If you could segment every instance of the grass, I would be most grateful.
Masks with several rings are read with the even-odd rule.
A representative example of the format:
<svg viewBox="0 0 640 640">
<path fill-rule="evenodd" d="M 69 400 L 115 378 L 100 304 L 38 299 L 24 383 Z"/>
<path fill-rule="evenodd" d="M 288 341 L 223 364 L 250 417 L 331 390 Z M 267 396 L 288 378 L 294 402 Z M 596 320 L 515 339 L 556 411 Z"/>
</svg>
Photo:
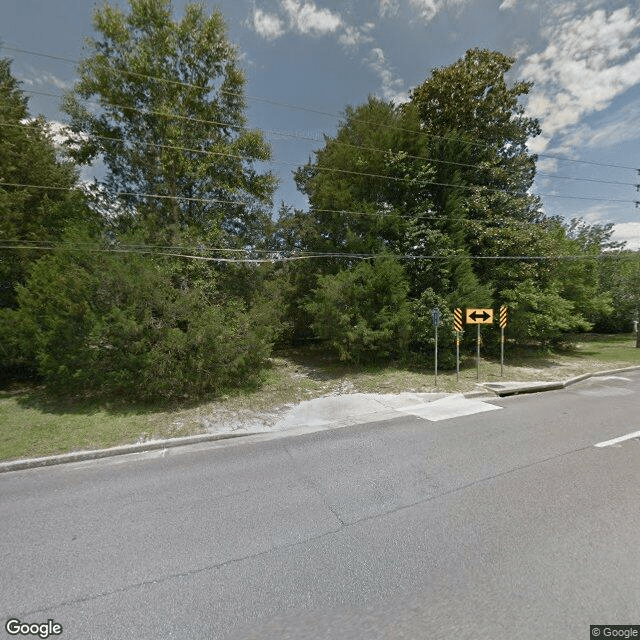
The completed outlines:
<svg viewBox="0 0 640 640">
<path fill-rule="evenodd" d="M 434 372 L 391 365 L 384 367 L 357 367 L 338 362 L 317 349 L 298 350 L 293 349 L 274 355 L 259 388 L 241 390 L 192 406 L 137 407 L 91 402 L 72 398 L 62 401 L 51 398 L 43 388 L 35 386 L 14 386 L 0 391 L 0 460 L 49 455 L 83 449 L 100 448 L 155 439 L 202 433 L 210 429 L 233 429 L 244 423 L 264 428 L 274 424 L 295 403 L 325 395 L 364 392 L 386 393 L 443 391 L 464 393 L 478 388 L 475 357 L 469 357 L 462 363 L 459 381 L 454 371 L 440 371 L 436 390 Z M 508 348 L 505 357 L 504 376 L 500 376 L 500 362 L 492 359 L 480 359 L 480 382 L 551 380 L 561 380 L 585 373 L 636 365 L 640 365 L 640 349 L 636 349 L 634 335 L 607 335 L 587 334 L 574 337 L 576 341 L 572 347 L 549 354 L 527 350 Z"/>
</svg>

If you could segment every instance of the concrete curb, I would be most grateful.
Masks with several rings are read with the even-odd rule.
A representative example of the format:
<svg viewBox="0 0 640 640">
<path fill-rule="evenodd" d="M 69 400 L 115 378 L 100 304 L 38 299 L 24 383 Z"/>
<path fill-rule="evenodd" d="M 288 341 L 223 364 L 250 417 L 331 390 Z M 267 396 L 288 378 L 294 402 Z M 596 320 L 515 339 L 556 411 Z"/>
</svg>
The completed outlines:
<svg viewBox="0 0 640 640">
<path fill-rule="evenodd" d="M 16 460 L 5 462 L 0 462 L 0 473 L 36 468 L 74 462 L 90 460 L 175 447 L 212 441 L 227 439 L 256 434 L 256 432 L 244 432 L 240 433 L 212 434 L 201 434 L 161 440 L 156 440 L 140 443 L 118 446 L 104 449 L 86 450 L 51 456 Z"/>
<path fill-rule="evenodd" d="M 51 456 L 0 462 L 0 473 L 23 470 L 69 463 L 151 451 L 220 440 L 265 434 L 265 432 L 241 432 L 243 433 L 204 434 L 118 446 L 104 449 L 80 451 Z M 561 389 L 591 377 L 605 376 L 628 371 L 640 370 L 640 365 L 623 368 L 584 374 L 562 381 L 526 384 L 508 389 L 499 389 L 500 383 L 485 383 L 481 385 L 483 389 L 461 394 L 466 398 L 472 399 L 499 397 Z M 386 420 L 393 418 L 396 412 L 377 412 L 370 414 L 355 416 L 324 426 L 319 430 L 339 426 L 348 426 L 361 423 L 361 418 Z M 497 388 L 492 388 L 487 385 L 496 385 Z"/>
</svg>

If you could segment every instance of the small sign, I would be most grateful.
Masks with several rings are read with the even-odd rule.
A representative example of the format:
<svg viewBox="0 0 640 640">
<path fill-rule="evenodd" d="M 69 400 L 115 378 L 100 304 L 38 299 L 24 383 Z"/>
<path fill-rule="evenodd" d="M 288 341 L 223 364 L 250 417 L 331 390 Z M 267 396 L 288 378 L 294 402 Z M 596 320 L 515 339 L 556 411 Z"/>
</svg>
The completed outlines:
<svg viewBox="0 0 640 640">
<path fill-rule="evenodd" d="M 505 306 L 501 306 L 500 309 L 499 320 L 499 324 L 501 328 L 505 328 L 507 325 L 507 307 Z"/>
<path fill-rule="evenodd" d="M 454 312 L 454 330 L 461 333 L 463 324 L 463 316 L 461 308 L 455 308 L 453 314 Z"/>
<path fill-rule="evenodd" d="M 466 324 L 493 324 L 493 309 L 466 309 Z"/>
<path fill-rule="evenodd" d="M 433 310 L 432 308 L 432 313 L 433 325 L 437 327 L 440 323 L 441 315 L 439 308 L 434 308 Z"/>
</svg>

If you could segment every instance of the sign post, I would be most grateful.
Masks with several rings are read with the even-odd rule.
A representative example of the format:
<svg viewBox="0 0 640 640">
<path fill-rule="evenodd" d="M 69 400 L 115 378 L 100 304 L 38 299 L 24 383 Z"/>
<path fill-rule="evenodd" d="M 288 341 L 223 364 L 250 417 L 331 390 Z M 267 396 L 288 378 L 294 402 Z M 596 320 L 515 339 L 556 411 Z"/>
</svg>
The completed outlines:
<svg viewBox="0 0 640 640">
<path fill-rule="evenodd" d="M 432 311 L 432 315 L 433 323 L 435 330 L 435 387 L 437 390 L 438 380 L 437 376 L 438 374 L 438 325 L 440 324 L 441 314 L 439 308 L 434 308 Z"/>
<path fill-rule="evenodd" d="M 481 324 L 493 324 L 493 309 L 466 309 L 466 320 L 467 324 L 477 324 L 477 378 L 479 381 L 480 350 L 481 339 L 480 328 Z"/>
<path fill-rule="evenodd" d="M 460 361 L 459 352 L 460 338 L 460 334 L 462 330 L 462 308 L 454 308 L 454 327 L 456 334 L 456 373 L 458 383 L 459 381 L 459 367 Z"/>
<path fill-rule="evenodd" d="M 503 305 L 500 307 L 499 322 L 501 330 L 501 378 L 503 375 L 504 351 L 504 330 L 507 324 L 507 307 Z"/>
</svg>

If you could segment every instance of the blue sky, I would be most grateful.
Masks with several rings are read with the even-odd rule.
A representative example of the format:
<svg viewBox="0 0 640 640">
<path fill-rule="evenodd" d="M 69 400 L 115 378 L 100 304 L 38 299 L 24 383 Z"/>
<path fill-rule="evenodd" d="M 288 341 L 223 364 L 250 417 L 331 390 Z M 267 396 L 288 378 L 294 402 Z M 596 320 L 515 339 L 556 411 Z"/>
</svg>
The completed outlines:
<svg viewBox="0 0 640 640">
<path fill-rule="evenodd" d="M 640 209 L 633 204 L 639 199 L 640 167 L 640 5 L 626 0 L 358 0 L 224 0 L 215 3 L 204 0 L 205 7 L 221 9 L 246 73 L 250 126 L 265 130 L 273 150 L 272 170 L 281 178 L 276 200 L 305 209 L 305 200 L 296 190 L 290 172 L 304 163 L 322 143 L 324 134 L 333 135 L 346 105 L 360 105 L 370 94 L 394 101 L 406 100 L 409 91 L 427 78 L 433 68 L 453 63 L 473 46 L 498 50 L 517 58 L 511 77 L 534 81 L 534 88 L 524 103 L 529 115 L 539 118 L 543 133 L 530 145 L 540 156 L 534 192 L 541 194 L 547 214 L 582 218 L 592 223 L 616 223 L 616 237 L 627 241 L 629 247 L 640 248 Z M 0 55 L 14 59 L 13 70 L 25 91 L 59 94 L 74 84 L 74 65 L 11 50 L 17 48 L 76 60 L 83 55 L 83 38 L 92 34 L 91 17 L 95 4 L 81 0 L 3 0 Z M 41 113 L 54 122 L 63 121 L 58 98 L 29 93 L 31 114 Z M 326 115 L 265 103 L 255 97 L 306 107 L 335 115 Z M 185 2 L 174 0 L 175 16 L 181 16 Z"/>
</svg>

